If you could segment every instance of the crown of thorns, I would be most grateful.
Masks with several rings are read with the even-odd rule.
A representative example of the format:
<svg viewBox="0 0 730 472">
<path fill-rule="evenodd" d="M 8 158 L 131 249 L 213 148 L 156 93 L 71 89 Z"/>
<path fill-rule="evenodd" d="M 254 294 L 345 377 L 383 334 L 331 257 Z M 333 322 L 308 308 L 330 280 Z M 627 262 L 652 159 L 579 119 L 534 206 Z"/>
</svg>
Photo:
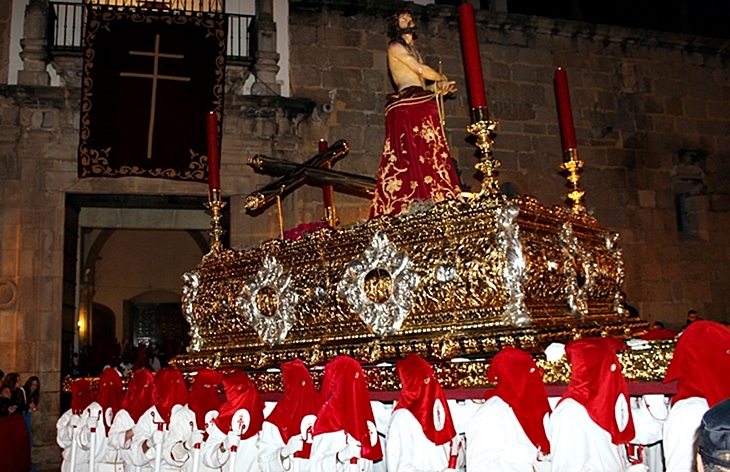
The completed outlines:
<svg viewBox="0 0 730 472">
<path fill-rule="evenodd" d="M 403 8 L 398 10 L 386 19 L 386 33 L 388 37 L 392 40 L 399 39 L 403 31 L 399 26 L 399 17 L 405 14 L 413 15 L 409 8 Z"/>
</svg>

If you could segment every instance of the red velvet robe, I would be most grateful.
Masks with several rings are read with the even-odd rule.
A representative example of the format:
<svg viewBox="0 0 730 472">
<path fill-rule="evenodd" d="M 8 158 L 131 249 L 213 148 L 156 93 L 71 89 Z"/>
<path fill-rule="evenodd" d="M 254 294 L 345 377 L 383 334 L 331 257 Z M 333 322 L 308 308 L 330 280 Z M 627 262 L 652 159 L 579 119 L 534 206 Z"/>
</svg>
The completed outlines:
<svg viewBox="0 0 730 472">
<path fill-rule="evenodd" d="M 386 131 L 384 147 L 374 196 L 370 210 L 370 217 L 384 214 L 396 215 L 407 210 L 413 201 L 431 200 L 437 202 L 458 197 L 461 191 L 443 129 L 440 123 L 434 94 L 417 87 L 410 87 L 389 97 L 395 99 L 386 106 Z"/>
</svg>

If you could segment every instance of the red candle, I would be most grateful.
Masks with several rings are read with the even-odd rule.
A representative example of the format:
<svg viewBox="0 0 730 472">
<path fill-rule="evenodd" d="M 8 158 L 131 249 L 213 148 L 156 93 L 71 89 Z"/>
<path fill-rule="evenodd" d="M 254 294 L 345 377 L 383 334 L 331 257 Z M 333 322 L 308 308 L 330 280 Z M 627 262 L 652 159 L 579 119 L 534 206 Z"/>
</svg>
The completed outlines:
<svg viewBox="0 0 730 472">
<path fill-rule="evenodd" d="M 487 107 L 481 61 L 475 23 L 473 6 L 469 3 L 463 3 L 459 8 L 461 38 L 471 105 L 472 109 L 483 107 Z"/>
<path fill-rule="evenodd" d="M 556 98 L 562 146 L 564 154 L 570 149 L 576 149 L 576 143 L 574 126 L 566 71 L 559 67 L 555 72 L 554 86 Z"/>
<path fill-rule="evenodd" d="M 208 175 L 209 191 L 215 190 L 220 191 L 220 176 L 219 163 L 218 140 L 218 121 L 216 113 L 212 111 L 207 115 L 207 138 L 208 160 Z"/>
</svg>

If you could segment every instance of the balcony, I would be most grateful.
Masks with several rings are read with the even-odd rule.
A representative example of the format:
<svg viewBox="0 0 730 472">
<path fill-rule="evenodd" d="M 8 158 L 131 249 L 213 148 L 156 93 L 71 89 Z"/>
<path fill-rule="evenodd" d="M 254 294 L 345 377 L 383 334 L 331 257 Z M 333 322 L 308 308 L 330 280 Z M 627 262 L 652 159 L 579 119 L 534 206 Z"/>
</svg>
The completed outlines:
<svg viewBox="0 0 730 472">
<path fill-rule="evenodd" d="M 98 0 L 91 3 L 59 2 L 49 2 L 48 41 L 49 54 L 53 57 L 74 56 L 83 56 L 84 27 L 87 8 L 98 8 L 121 9 L 142 12 L 170 11 L 174 14 L 202 15 L 224 11 L 225 6 L 222 0 L 179 0 L 157 1 L 117 0 Z M 252 64 L 255 51 L 255 15 L 223 13 L 227 24 L 227 34 L 226 55 L 228 64 L 248 67 Z"/>
</svg>

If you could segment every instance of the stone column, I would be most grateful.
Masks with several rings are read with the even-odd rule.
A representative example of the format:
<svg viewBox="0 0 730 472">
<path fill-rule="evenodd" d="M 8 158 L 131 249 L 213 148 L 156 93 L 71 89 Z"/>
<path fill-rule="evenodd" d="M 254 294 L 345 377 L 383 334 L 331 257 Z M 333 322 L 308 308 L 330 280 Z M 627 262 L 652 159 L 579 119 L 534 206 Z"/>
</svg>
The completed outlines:
<svg viewBox="0 0 730 472">
<path fill-rule="evenodd" d="M 276 24 L 273 19 L 273 0 L 256 0 L 256 20 L 257 50 L 255 53 L 255 63 L 254 67 L 256 75 L 256 80 L 252 87 L 251 91 L 253 95 L 281 95 L 280 85 L 276 81 L 276 76 L 279 70 L 278 62 L 279 60 L 279 55 L 277 51 L 276 32 Z"/>
<path fill-rule="evenodd" d="M 46 69 L 49 62 L 47 51 L 47 41 L 46 36 L 49 4 L 47 0 L 31 0 L 25 9 L 24 36 L 21 42 L 22 51 L 19 55 L 23 61 L 23 70 L 18 71 L 18 84 L 25 85 L 46 86 L 50 85 L 50 76 Z"/>
</svg>

